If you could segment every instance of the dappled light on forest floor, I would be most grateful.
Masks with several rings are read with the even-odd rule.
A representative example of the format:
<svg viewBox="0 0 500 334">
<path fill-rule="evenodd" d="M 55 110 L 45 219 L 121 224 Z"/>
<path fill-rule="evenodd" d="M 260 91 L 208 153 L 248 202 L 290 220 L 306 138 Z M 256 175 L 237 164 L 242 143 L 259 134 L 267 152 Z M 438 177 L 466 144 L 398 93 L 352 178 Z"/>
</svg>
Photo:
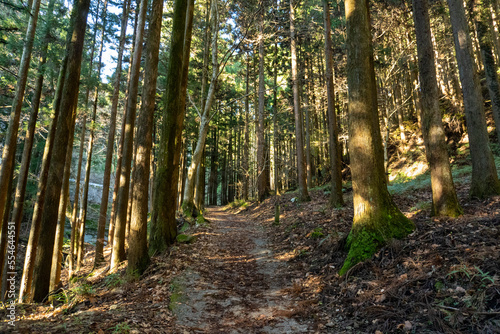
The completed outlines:
<svg viewBox="0 0 500 334">
<path fill-rule="evenodd" d="M 431 196 L 429 188 L 413 188 L 411 192 L 395 195 L 394 199 L 405 215 L 413 220 L 417 229 L 404 240 L 391 240 L 369 260 L 356 265 L 346 275 L 339 277 L 338 272 L 345 258 L 344 244 L 352 223 L 352 200 L 347 202 L 346 207 L 338 209 L 329 209 L 327 199 L 322 190 L 311 191 L 312 202 L 295 204 L 290 201 L 294 194 L 285 194 L 280 197 L 281 216 L 279 225 L 273 222 L 274 198 L 270 199 L 259 205 L 250 206 L 245 213 L 249 219 L 256 219 L 266 225 L 276 256 L 286 262 L 290 273 L 295 273 L 294 288 L 318 303 L 308 311 L 315 314 L 315 327 L 319 332 L 338 333 L 500 333 L 500 248 L 498 244 L 500 228 L 500 195 L 483 201 L 468 199 L 468 184 L 460 183 L 457 189 L 465 215 L 455 219 L 430 217 L 430 204 Z"/>
</svg>

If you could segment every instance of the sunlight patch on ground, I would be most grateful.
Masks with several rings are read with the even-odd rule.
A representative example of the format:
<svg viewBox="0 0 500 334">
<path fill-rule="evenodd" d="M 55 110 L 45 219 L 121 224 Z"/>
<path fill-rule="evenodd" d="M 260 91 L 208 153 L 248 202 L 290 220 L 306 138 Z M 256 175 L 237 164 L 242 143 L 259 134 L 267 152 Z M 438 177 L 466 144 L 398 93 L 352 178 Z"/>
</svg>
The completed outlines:
<svg viewBox="0 0 500 334">
<path fill-rule="evenodd" d="M 417 162 L 399 169 L 397 173 L 391 173 L 389 177 L 389 181 L 392 182 L 402 176 L 405 178 L 413 178 L 420 175 L 424 173 L 428 170 L 428 164 L 425 162 L 421 161 L 417 161 Z"/>
</svg>

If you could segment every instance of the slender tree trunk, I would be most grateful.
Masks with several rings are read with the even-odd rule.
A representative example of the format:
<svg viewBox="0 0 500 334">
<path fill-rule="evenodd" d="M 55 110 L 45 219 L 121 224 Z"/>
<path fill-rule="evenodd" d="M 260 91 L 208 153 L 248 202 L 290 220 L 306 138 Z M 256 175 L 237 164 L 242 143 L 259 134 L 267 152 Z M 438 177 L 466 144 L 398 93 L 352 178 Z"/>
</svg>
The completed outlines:
<svg viewBox="0 0 500 334">
<path fill-rule="evenodd" d="M 325 56 L 326 64 L 325 77 L 327 93 L 327 101 L 329 143 L 331 183 L 331 192 L 329 202 L 332 207 L 344 206 L 342 191 L 342 166 L 340 149 L 338 141 L 338 133 L 337 116 L 335 112 L 335 95 L 333 79 L 333 64 L 332 47 L 330 17 L 330 8 L 328 0 L 323 0 L 324 12 L 325 40 Z"/>
<path fill-rule="evenodd" d="M 111 271 L 116 271 L 120 263 L 125 260 L 125 237 L 127 221 L 127 212 L 129 199 L 130 173 L 133 149 L 133 135 L 137 104 L 138 82 L 140 73 L 140 69 L 143 41 L 144 28 L 148 4 L 148 0 L 141 0 L 135 43 L 130 82 L 127 106 L 125 132 L 121 135 L 124 137 L 123 142 L 123 149 L 121 170 L 116 172 L 119 177 L 115 182 L 119 182 L 119 185 L 117 197 L 115 227 L 111 257 L 111 263 L 110 267 Z"/>
<path fill-rule="evenodd" d="M 47 279 L 50 275 L 55 233 L 57 220 L 53 218 L 57 216 L 62 184 L 61 176 L 64 171 L 67 149 L 67 139 L 74 124 L 76 111 L 84 37 L 87 23 L 87 16 L 90 4 L 90 0 L 75 0 L 72 24 L 72 38 L 68 50 L 68 64 L 61 102 L 61 111 L 58 119 L 53 152 L 47 180 L 47 188 L 40 230 L 40 242 L 36 253 L 33 284 L 33 300 L 39 303 L 48 295 L 49 283 Z"/>
<path fill-rule="evenodd" d="M 14 201 L 14 206 L 12 216 L 12 220 L 15 226 L 15 243 L 14 258 L 17 258 L 17 248 L 20 230 L 23 214 L 24 203 L 29 170 L 36 126 L 37 119 L 43 87 L 43 81 L 45 73 L 44 69 L 47 59 L 47 53 L 50 35 L 50 27 L 52 22 L 55 0 L 51 0 L 48 5 L 47 12 L 47 22 L 44 28 L 43 35 L 43 43 L 40 55 L 39 67 L 34 94 L 32 100 L 32 106 L 28 125 L 28 129 L 26 133 L 20 170 Z M 3 242 L 0 246 L 0 268 L 4 268 L 1 264 L 4 258 L 7 243 Z M 1 280 L 3 286 L 5 279 L 5 275 Z"/>
<path fill-rule="evenodd" d="M 159 158 L 156 175 L 154 201 L 155 218 L 152 222 L 150 238 L 150 248 L 153 253 L 163 252 L 167 247 L 175 241 L 177 230 L 175 215 L 177 192 L 177 183 L 179 172 L 179 166 L 181 135 L 184 120 L 185 96 L 187 86 L 184 85 L 183 77 L 189 65 L 189 57 L 184 56 L 189 53 L 191 32 L 186 29 L 187 16 L 192 17 L 192 12 L 188 11 L 188 0 L 175 0 L 174 8 L 172 34 L 168 70 L 164 115 L 159 146 Z"/>
<path fill-rule="evenodd" d="M 219 73 L 219 67 L 217 54 L 218 50 L 217 45 L 219 26 L 218 17 L 217 1 L 215 0 L 212 3 L 212 16 L 211 20 L 212 24 L 212 31 L 213 35 L 212 40 L 212 76 L 209 89 L 204 107 L 201 113 L 198 138 L 193 154 L 191 164 L 187 172 L 187 178 L 185 178 L 186 183 L 184 188 L 182 209 L 185 214 L 189 216 L 190 215 L 197 216 L 200 208 L 194 208 L 194 190 L 196 178 L 196 172 L 200 165 L 203 154 L 207 134 L 209 130 L 209 123 L 211 119 L 210 114 L 215 95 L 218 80 L 217 80 Z"/>
<path fill-rule="evenodd" d="M 299 201 L 309 201 L 310 197 L 308 192 L 306 178 L 306 170 L 304 154 L 303 127 L 303 119 L 300 107 L 299 85 L 297 71 L 296 39 L 295 30 L 295 10 L 293 6 L 293 0 L 290 0 L 290 27 L 291 49 L 291 63 L 294 103 L 295 126 L 297 153 L 297 165 L 299 189 Z"/>
<path fill-rule="evenodd" d="M 148 195 L 148 189 L 150 169 L 150 160 L 152 145 L 152 135 L 156 94 L 157 77 L 158 73 L 159 49 L 161 31 L 163 7 L 163 0 L 153 0 L 151 16 L 151 21 L 149 25 L 149 31 L 147 42 L 145 72 L 149 74 L 146 76 L 143 88 L 141 109 L 138 121 L 138 126 L 136 139 L 137 151 L 137 155 L 134 166 L 133 180 L 135 180 L 133 189 L 131 225 L 129 240 L 129 255 L 127 271 L 130 275 L 134 274 L 142 274 L 147 267 L 150 261 L 148 253 L 147 242 Z"/>
<path fill-rule="evenodd" d="M 122 120 L 121 134 L 117 152 L 117 166 L 115 174 L 115 178 L 112 202 L 108 235 L 108 242 L 111 249 L 113 245 L 115 229 L 115 224 L 117 213 L 117 199 L 120 182 L 119 181 L 119 174 L 121 170 L 122 164 L 124 140 L 124 135 L 127 122 L 128 98 L 130 90 L 131 75 L 133 66 L 132 63 L 134 56 L 135 40 L 137 31 L 139 10 L 136 9 L 140 6 L 140 0 L 136 0 L 136 4 L 134 24 L 134 32 L 132 40 L 132 45 L 130 55 L 130 59 L 127 77 L 126 92 L 125 96 L 124 109 Z"/>
<path fill-rule="evenodd" d="M 431 170 L 432 200 L 432 214 L 439 216 L 445 216 L 456 217 L 462 213 L 455 190 L 452 177 L 444 131 L 442 123 L 442 118 L 439 106 L 439 95 L 434 64 L 434 56 L 432 42 L 430 32 L 430 23 L 427 0 L 413 0 L 413 12 L 415 25 L 419 66 L 422 97 L 422 132 L 425 142 L 427 159 Z"/>
<path fill-rule="evenodd" d="M 37 199 L 34 207 L 30 232 L 25 258 L 22 278 L 20 286 L 19 299 L 20 303 L 24 302 L 24 299 L 31 300 L 31 286 L 33 275 L 34 264 L 39 237 L 42 215 L 42 210 L 44 206 L 47 187 L 48 176 L 55 139 L 57 124 L 61 108 L 61 101 L 63 94 L 63 89 L 66 78 L 66 74 L 68 67 L 69 52 L 67 49 L 65 57 L 62 62 L 53 104 L 53 115 L 50 130 L 45 145 L 42 161 L 42 165 L 38 182 Z"/>
<path fill-rule="evenodd" d="M 9 188 L 8 185 L 10 181 L 11 172 L 14 167 L 16 149 L 17 145 L 19 125 L 23 102 L 28 76 L 28 72 L 30 63 L 38 17 L 41 0 L 35 0 L 32 7 L 30 7 L 31 13 L 26 34 L 26 38 L 20 65 L 17 77 L 16 93 L 12 105 L 6 136 L 6 141 L 3 149 L 2 158 L 2 164 L 0 170 L 0 217 L 4 217 L 4 211 L 8 210 L 6 201 Z M 3 268 L 4 254 L 3 249 L 0 258 L 0 268 Z M 7 231 L 7 227 L 2 225 L 2 231 Z"/>
<path fill-rule="evenodd" d="M 275 224 L 279 224 L 280 216 L 280 206 L 279 201 L 280 197 L 279 184 L 278 180 L 279 176 L 278 161 L 279 163 L 278 154 L 279 137 L 278 118 L 278 113 L 279 111 L 277 95 L 278 86 L 277 85 L 278 67 L 275 67 L 274 71 L 274 75 L 273 104 L 273 124 L 274 156 L 274 176 L 275 204 L 274 202 L 275 210 Z M 277 57 L 278 45 L 279 44 L 275 43 L 274 48 L 274 54 L 275 60 Z"/>
<path fill-rule="evenodd" d="M 387 188 L 383 159 L 382 144 L 378 118 L 377 101 L 377 91 L 374 68 L 372 42 L 368 4 L 368 0 L 347 0 L 345 4 L 347 23 L 346 45 L 347 49 L 347 77 L 349 89 L 349 149 L 350 153 L 353 191 L 354 217 L 351 231 L 347 240 L 349 253 L 340 272 L 342 276 L 354 265 L 370 257 L 383 245 L 392 238 L 403 238 L 414 229 L 413 223 L 403 215 L 393 202 Z"/>
<path fill-rule="evenodd" d="M 264 119 L 265 97 L 264 56 L 265 58 L 264 37 L 264 8 L 259 9 L 260 10 L 258 45 L 259 65 L 259 82 L 258 89 L 259 87 L 258 98 L 258 119 L 256 123 L 257 128 L 256 132 L 257 146 L 257 181 L 258 199 L 261 203 L 267 196 L 266 190 L 265 167 L 265 156 Z"/>
<path fill-rule="evenodd" d="M 78 252 L 78 248 L 77 244 L 78 236 L 77 232 L 79 228 L 79 221 L 77 215 L 80 196 L 80 192 L 81 170 L 82 165 L 85 140 L 87 114 L 84 110 L 83 115 L 80 142 L 78 163 L 77 164 L 77 172 L 73 205 L 72 211 L 71 222 L 72 227 L 71 231 L 70 242 L 69 263 L 69 267 L 68 274 L 70 278 L 73 277 L 73 273 L 75 266 L 74 262 L 76 253 Z"/>
<path fill-rule="evenodd" d="M 498 67 L 495 63 L 495 59 L 493 54 L 492 35 L 488 28 L 487 23 L 486 24 L 489 14 L 489 1 L 483 0 L 482 2 L 482 6 L 476 6 L 477 9 L 475 17 L 476 28 L 480 46 L 482 59 L 485 71 L 485 74 L 491 101 L 493 117 L 496 125 L 497 140 L 500 144 L 500 90 L 497 72 Z"/>
<path fill-rule="evenodd" d="M 243 199 L 248 202 L 249 178 L 249 124 L 250 120 L 249 99 L 249 76 L 250 66 L 249 57 L 247 54 L 246 61 L 246 70 L 245 99 L 244 103 L 245 107 L 245 117 L 244 134 L 243 157 Z"/>
<path fill-rule="evenodd" d="M 66 163 L 64 168 L 62 192 L 59 207 L 58 220 L 55 237 L 54 249 L 52 258 L 51 277 L 50 275 L 49 291 L 55 291 L 60 282 L 62 259 L 62 251 L 67 208 L 69 200 L 69 181 L 71 170 L 71 163 L 73 148 L 74 135 L 71 135 L 68 141 L 68 147 L 66 159 Z M 73 127 L 69 133 L 73 134 L 75 125 L 73 123 Z"/>
<path fill-rule="evenodd" d="M 460 0 L 448 0 L 452 27 L 455 43 L 456 54 L 463 94 L 472 165 L 472 172 L 470 192 L 471 197 L 483 198 L 494 195 L 500 194 L 500 185 L 492 153 L 490 149 L 483 102 L 479 80 L 473 58 L 471 38 L 463 4 Z"/>
<path fill-rule="evenodd" d="M 123 55 L 125 46 L 126 31 L 130 6 L 130 0 L 128 0 L 123 4 L 123 8 L 121 20 L 121 28 L 118 53 L 116 69 L 115 70 L 115 79 L 111 104 L 110 119 L 110 126 L 107 141 L 105 167 L 103 181 L 103 190 L 101 198 L 100 212 L 99 216 L 94 265 L 95 268 L 103 259 L 104 236 L 108 207 L 111 173 L 116 126 L 117 111 L 120 88 Z M 108 237 L 108 244 L 110 240 Z"/>
</svg>

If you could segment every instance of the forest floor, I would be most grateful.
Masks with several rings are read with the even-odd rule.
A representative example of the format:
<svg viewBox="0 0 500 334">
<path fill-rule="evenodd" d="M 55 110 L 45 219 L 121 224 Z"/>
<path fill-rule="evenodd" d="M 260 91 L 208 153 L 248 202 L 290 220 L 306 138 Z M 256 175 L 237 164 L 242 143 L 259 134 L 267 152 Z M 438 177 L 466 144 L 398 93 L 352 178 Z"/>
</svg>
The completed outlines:
<svg viewBox="0 0 500 334">
<path fill-rule="evenodd" d="M 311 189 L 312 201 L 304 203 L 295 202 L 296 193 L 290 192 L 276 198 L 272 197 L 259 204 L 239 202 L 223 208 L 209 208 L 206 213 L 207 222 L 200 225 L 180 221 L 180 231 L 195 238 L 186 243 L 176 243 L 167 254 L 153 257 L 151 265 L 140 278 L 127 278 L 124 274 L 125 262 L 119 272 L 110 275 L 104 267 L 92 272 L 93 247 L 88 246 L 84 267 L 79 276 L 57 293 L 54 304 L 17 304 L 15 328 L 7 324 L 5 308 L 0 309 L 0 333 L 331 333 L 500 333 L 500 196 L 482 200 L 468 198 L 469 170 L 463 171 L 454 169 L 458 195 L 465 214 L 455 219 L 430 217 L 431 193 L 427 175 L 423 174 L 392 181 L 389 188 L 397 205 L 416 224 L 416 230 L 404 240 L 392 240 L 371 259 L 355 266 L 342 278 L 337 273 L 346 255 L 343 245 L 352 223 L 352 193 L 348 182 L 345 186 L 345 207 L 333 209 L 328 207 L 328 187 Z M 274 220 L 274 206 L 277 199 L 280 204 L 280 222 Z"/>
</svg>

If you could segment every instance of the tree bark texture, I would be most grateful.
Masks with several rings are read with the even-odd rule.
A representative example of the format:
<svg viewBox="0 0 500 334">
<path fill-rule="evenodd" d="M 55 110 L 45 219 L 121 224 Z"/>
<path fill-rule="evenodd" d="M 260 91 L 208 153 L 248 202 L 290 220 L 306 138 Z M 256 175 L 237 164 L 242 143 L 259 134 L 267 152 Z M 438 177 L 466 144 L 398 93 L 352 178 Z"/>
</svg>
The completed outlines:
<svg viewBox="0 0 500 334">
<path fill-rule="evenodd" d="M 413 12 L 415 25 L 421 90 L 422 118 L 422 132 L 425 143 L 427 160 L 429 164 L 431 175 L 432 197 L 432 214 L 438 216 L 445 216 L 454 217 L 459 216 L 462 212 L 457 197 L 453 181 L 444 131 L 442 123 L 442 116 L 439 107 L 439 93 L 437 83 L 433 47 L 431 37 L 430 19 L 429 17 L 427 0 L 413 0 Z"/>
<path fill-rule="evenodd" d="M 306 164 L 304 154 L 303 125 L 303 118 L 300 106 L 299 81 L 297 71 L 296 37 L 295 26 L 295 12 L 293 0 L 290 0 L 290 27 L 291 49 L 291 67 L 293 91 L 293 105 L 295 121 L 296 146 L 297 152 L 297 169 L 299 189 L 299 201 L 309 201 L 310 197 L 308 191 L 306 177 Z"/>
<path fill-rule="evenodd" d="M 353 192 L 354 215 L 352 228 L 347 241 L 349 253 L 339 274 L 344 274 L 355 264 L 369 258 L 383 245 L 392 238 L 403 238 L 414 229 L 413 223 L 403 215 L 394 203 L 387 189 L 383 158 L 382 143 L 377 110 L 377 94 L 373 58 L 372 39 L 370 25 L 369 9 L 367 0 L 347 0 L 345 9 L 347 22 L 347 34 L 346 38 L 347 54 L 347 79 L 349 90 L 349 148 L 350 154 Z"/>
<path fill-rule="evenodd" d="M 49 288 L 49 281 L 51 266 L 57 220 L 57 216 L 62 184 L 62 179 L 68 146 L 68 137 L 74 135 L 69 131 L 72 129 L 75 118 L 79 84 L 84 37 L 87 23 L 87 16 L 90 4 L 90 0 L 75 0 L 74 7 L 75 14 L 72 21 L 72 36 L 68 51 L 68 65 L 61 101 L 60 114 L 58 119 L 53 151 L 48 175 L 46 197 L 43 210 L 40 233 L 40 242 L 37 250 L 35 262 L 33 284 L 33 300 L 40 303 L 47 295 Z"/>
<path fill-rule="evenodd" d="M 451 22 L 455 44 L 455 48 L 463 95 L 470 150 L 472 165 L 472 171 L 470 193 L 470 197 L 484 198 L 493 195 L 500 194 L 500 184 L 489 143 L 483 102 L 479 80 L 474 60 L 471 40 L 468 23 L 465 14 L 465 9 L 461 0 L 448 0 Z"/>
<path fill-rule="evenodd" d="M 144 29 L 148 4 L 148 0 L 141 0 L 138 19 L 133 59 L 130 80 L 129 92 L 127 97 L 126 120 L 123 136 L 123 148 L 121 170 L 117 171 L 118 179 L 114 182 L 119 182 L 117 197 L 114 237 L 112 248 L 110 269 L 115 272 L 120 263 L 125 260 L 125 239 L 129 198 L 130 178 L 131 166 L 133 150 L 133 144 L 134 126 L 136 115 L 138 92 L 138 84 L 140 72 L 141 59 L 143 44 Z"/>
<path fill-rule="evenodd" d="M 154 116 L 158 70 L 159 50 L 162 20 L 163 6 L 163 0 L 153 0 L 149 32 L 147 41 L 145 71 L 148 75 L 145 78 L 142 96 L 142 103 L 138 121 L 138 125 L 136 137 L 136 143 L 137 151 L 134 166 L 133 176 L 134 182 L 132 194 L 131 223 L 129 239 L 129 254 L 127 272 L 130 274 L 142 274 L 147 267 L 150 261 L 148 253 L 147 242 L 147 231 L 149 183 L 152 143 L 152 135 Z"/>
</svg>

